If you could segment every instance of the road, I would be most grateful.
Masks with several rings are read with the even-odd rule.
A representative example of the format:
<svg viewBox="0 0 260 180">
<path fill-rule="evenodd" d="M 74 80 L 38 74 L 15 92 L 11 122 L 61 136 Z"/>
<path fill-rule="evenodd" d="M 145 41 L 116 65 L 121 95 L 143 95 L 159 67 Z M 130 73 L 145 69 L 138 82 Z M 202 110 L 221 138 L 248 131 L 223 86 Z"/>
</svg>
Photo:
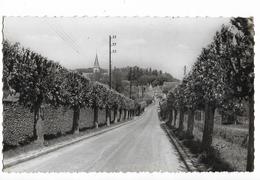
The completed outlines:
<svg viewBox="0 0 260 180">
<path fill-rule="evenodd" d="M 155 171 L 170 172 L 186 171 L 184 165 L 179 158 L 177 152 L 160 126 L 160 122 L 158 118 L 156 105 L 150 105 L 141 116 L 132 122 L 121 127 L 68 146 L 47 154 L 43 155 L 31 160 L 16 165 L 3 170 L 6 172 L 120 172 L 118 171 L 127 172 L 151 172 Z"/>
</svg>

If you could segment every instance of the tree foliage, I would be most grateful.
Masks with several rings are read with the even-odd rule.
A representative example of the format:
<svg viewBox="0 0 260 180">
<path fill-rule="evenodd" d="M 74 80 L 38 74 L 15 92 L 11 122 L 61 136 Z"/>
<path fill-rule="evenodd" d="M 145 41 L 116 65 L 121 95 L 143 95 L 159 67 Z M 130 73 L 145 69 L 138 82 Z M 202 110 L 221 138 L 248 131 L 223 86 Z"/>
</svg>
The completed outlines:
<svg viewBox="0 0 260 180">
<path fill-rule="evenodd" d="M 80 108 L 86 107 L 103 109 L 108 107 L 109 108 L 118 107 L 128 109 L 132 109 L 134 108 L 133 104 L 134 102 L 121 94 L 109 89 L 104 85 L 100 83 L 94 83 L 79 73 L 74 71 L 68 70 L 57 63 L 56 63 L 29 49 L 22 48 L 19 43 L 12 44 L 7 41 L 3 41 L 3 78 L 4 90 L 6 94 L 15 93 L 19 93 L 19 102 L 24 105 L 31 108 L 34 112 L 35 116 L 34 123 L 34 136 L 37 137 L 36 124 L 41 117 L 40 113 L 42 104 L 49 104 L 53 106 L 66 106 L 74 110 L 73 125 L 73 131 L 78 129 L 78 123 Z"/>
<path fill-rule="evenodd" d="M 226 109 L 232 105 L 239 108 L 241 100 L 247 100 L 249 96 L 252 96 L 254 89 L 253 83 L 254 79 L 253 62 L 254 53 L 253 48 L 253 36 L 250 34 L 248 26 L 244 27 L 246 23 L 248 24 L 249 19 L 241 18 L 232 19 L 230 25 L 222 26 L 221 30 L 216 33 L 212 43 L 205 48 L 203 48 L 201 53 L 198 57 L 197 60 L 193 66 L 191 72 L 185 77 L 180 85 L 170 93 L 174 94 L 172 98 L 174 99 L 173 104 L 178 107 L 183 105 L 186 107 L 191 107 L 195 109 L 200 109 L 204 107 L 205 102 L 209 102 L 216 107 Z"/>
<path fill-rule="evenodd" d="M 244 110 L 243 101 L 249 101 L 249 110 L 251 113 L 249 118 L 251 123 L 249 130 L 250 137 L 253 137 L 252 129 L 253 117 L 253 106 L 254 84 L 254 43 L 253 20 L 250 18 L 233 18 L 229 25 L 223 25 L 220 30 L 216 32 L 212 42 L 207 47 L 203 48 L 201 52 L 193 66 L 191 71 L 184 78 L 181 84 L 171 92 L 169 92 L 168 101 L 175 109 L 205 109 L 205 122 L 203 138 L 207 139 L 208 143 L 205 146 L 210 146 L 212 139 L 212 133 L 214 122 L 214 111 L 216 107 L 224 113 L 238 113 Z M 249 149 L 252 155 L 253 150 Z M 252 164 L 251 167 L 247 169 L 252 169 Z M 252 156 L 250 156 L 252 162 Z"/>
</svg>

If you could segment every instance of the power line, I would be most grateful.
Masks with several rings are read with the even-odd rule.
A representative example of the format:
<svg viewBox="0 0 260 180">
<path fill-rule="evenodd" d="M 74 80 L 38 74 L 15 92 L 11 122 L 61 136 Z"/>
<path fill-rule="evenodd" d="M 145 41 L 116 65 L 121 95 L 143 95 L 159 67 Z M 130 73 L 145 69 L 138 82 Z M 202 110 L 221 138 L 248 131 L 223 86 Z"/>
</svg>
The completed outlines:
<svg viewBox="0 0 260 180">
<path fill-rule="evenodd" d="M 52 30 L 65 42 L 73 49 L 77 56 L 78 54 L 79 58 L 80 56 L 84 58 L 85 58 L 80 52 L 78 49 L 78 46 L 75 45 L 75 41 L 67 34 L 63 31 L 62 33 L 57 27 L 52 24 L 50 24 L 47 20 L 45 21 Z"/>
<path fill-rule="evenodd" d="M 80 47 L 77 40 L 76 42 L 74 39 L 70 34 L 66 33 L 64 29 L 60 24 L 56 23 L 56 25 L 60 27 L 60 31 L 71 41 L 74 45 L 75 46 L 80 49 Z"/>
<path fill-rule="evenodd" d="M 72 42 L 67 41 L 69 40 L 65 38 L 67 37 L 64 37 L 64 35 L 53 27 L 52 25 L 47 22 L 47 23 L 52 30 L 65 42 L 74 50 L 77 55 L 81 54 L 80 53 L 77 49 L 77 48 L 74 47 L 71 43 Z"/>
<path fill-rule="evenodd" d="M 113 51 L 112 48 L 111 46 L 116 46 L 116 44 L 114 41 L 112 44 L 112 39 L 116 39 L 116 35 L 111 35 L 113 36 L 109 35 L 109 86 L 111 90 L 112 86 L 112 72 L 111 68 L 112 64 L 111 59 L 111 53 L 116 53 L 116 52 L 115 48 Z"/>
<path fill-rule="evenodd" d="M 49 25 L 55 32 L 56 33 L 66 42 L 79 54 L 80 54 L 79 50 L 77 48 L 74 44 L 70 39 L 67 38 L 69 37 L 65 37 L 67 36 L 56 27 L 53 25 L 49 24 Z"/>
</svg>

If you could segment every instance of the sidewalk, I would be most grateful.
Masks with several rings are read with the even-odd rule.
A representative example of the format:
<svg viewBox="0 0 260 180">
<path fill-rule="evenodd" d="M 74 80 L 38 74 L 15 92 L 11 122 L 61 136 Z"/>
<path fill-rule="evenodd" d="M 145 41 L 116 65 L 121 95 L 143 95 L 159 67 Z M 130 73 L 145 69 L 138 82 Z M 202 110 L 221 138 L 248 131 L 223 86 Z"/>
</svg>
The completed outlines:
<svg viewBox="0 0 260 180">
<path fill-rule="evenodd" d="M 162 129 L 165 131 L 169 138 L 171 142 L 175 147 L 179 154 L 181 159 L 184 163 L 186 167 L 189 172 L 204 172 L 208 169 L 202 164 L 198 164 L 196 158 L 194 158 L 187 148 L 185 148 L 175 135 L 171 129 L 163 122 L 161 125 Z"/>
<path fill-rule="evenodd" d="M 14 157 L 8 158 L 4 158 L 3 161 L 3 169 L 7 168 L 8 167 L 13 166 L 19 163 L 32 159 L 37 157 L 54 151 L 64 147 L 81 141 L 104 133 L 128 124 L 136 121 L 140 116 L 136 116 L 132 119 L 128 120 L 119 124 L 111 125 L 111 127 L 108 127 L 104 129 L 89 133 L 85 135 L 80 136 L 70 140 L 61 142 L 47 147 L 44 147 L 40 149 L 30 151 Z"/>
</svg>

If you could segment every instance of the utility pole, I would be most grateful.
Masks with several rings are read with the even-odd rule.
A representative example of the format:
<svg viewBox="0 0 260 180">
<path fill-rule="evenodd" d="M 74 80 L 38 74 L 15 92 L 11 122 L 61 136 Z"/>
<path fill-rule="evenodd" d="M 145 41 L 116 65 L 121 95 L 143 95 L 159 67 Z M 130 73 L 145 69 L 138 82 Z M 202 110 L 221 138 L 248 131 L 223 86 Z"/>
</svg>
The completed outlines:
<svg viewBox="0 0 260 180">
<path fill-rule="evenodd" d="M 184 67 L 184 78 L 186 75 L 186 64 Z"/>
<path fill-rule="evenodd" d="M 130 100 L 132 96 L 132 67 L 130 67 L 130 75 L 129 79 L 130 83 Z"/>
<path fill-rule="evenodd" d="M 4 41 L 4 30 L 5 26 L 4 28 L 5 22 L 5 16 L 2 16 L 2 31 L 3 37 L 2 35 Z"/>
<path fill-rule="evenodd" d="M 112 86 L 111 77 L 111 37 L 109 34 L 109 86 L 110 90 Z"/>
<path fill-rule="evenodd" d="M 116 44 L 117 43 L 112 43 L 112 39 L 116 39 L 116 36 L 114 35 L 110 36 L 112 35 L 109 35 L 109 87 L 111 90 L 112 86 L 112 76 L 111 65 L 112 67 L 111 58 L 111 53 L 116 53 L 116 50 L 111 50 L 111 46 L 115 46 Z"/>
</svg>

